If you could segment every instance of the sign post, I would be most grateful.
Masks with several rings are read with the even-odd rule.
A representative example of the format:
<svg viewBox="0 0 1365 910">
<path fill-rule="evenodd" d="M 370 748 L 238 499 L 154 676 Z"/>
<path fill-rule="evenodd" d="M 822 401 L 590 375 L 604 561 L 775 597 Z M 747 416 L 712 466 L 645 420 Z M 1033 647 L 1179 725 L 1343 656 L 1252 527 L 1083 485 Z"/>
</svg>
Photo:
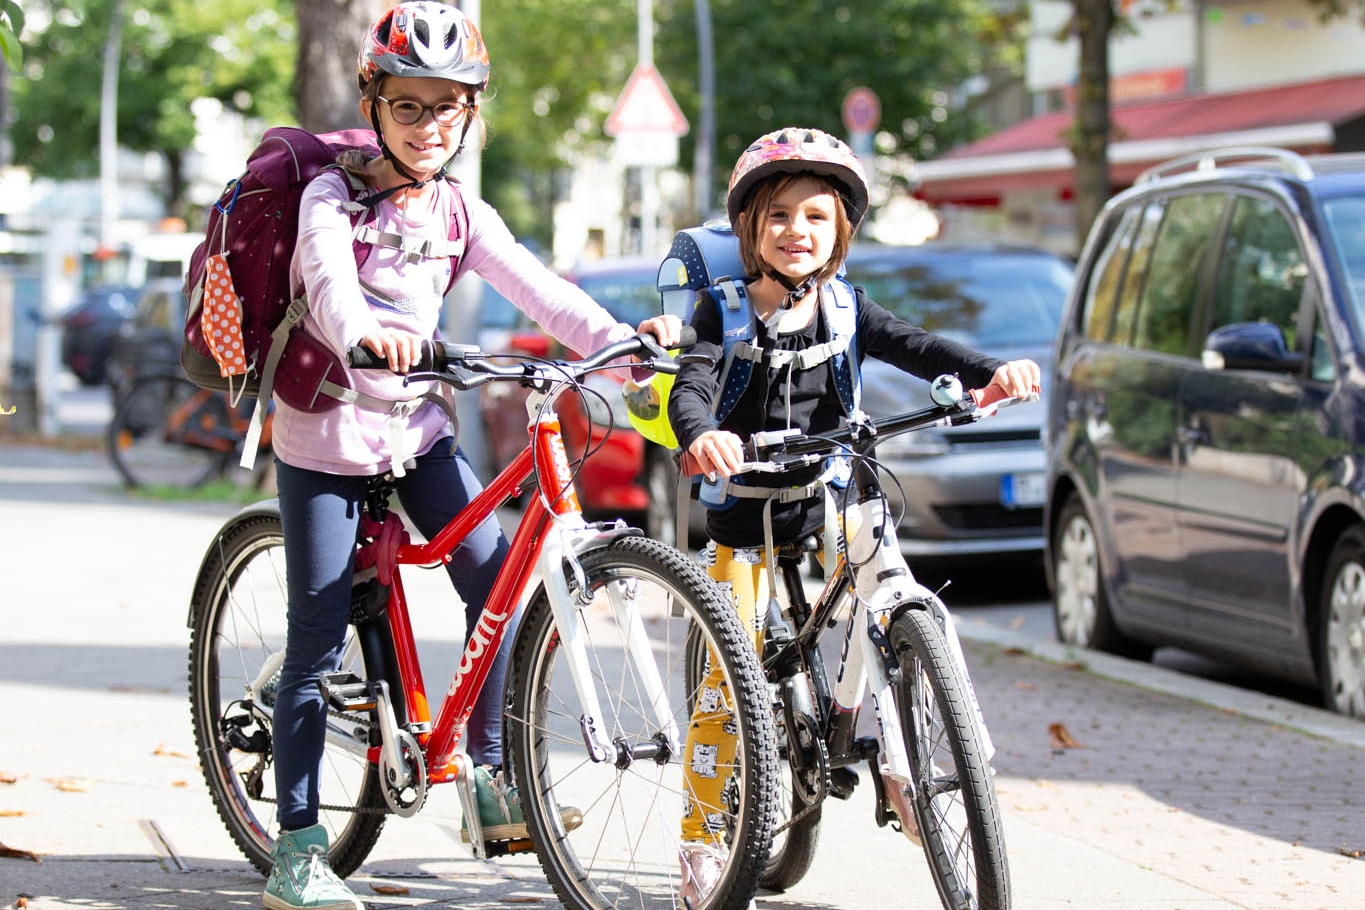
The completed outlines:
<svg viewBox="0 0 1365 910">
<path fill-rule="evenodd" d="M 678 159 L 678 138 L 688 132 L 688 123 L 660 75 L 651 63 L 642 60 L 634 69 L 605 124 L 605 133 L 615 138 L 613 158 L 621 167 L 641 167 L 641 254 L 650 255 L 656 252 L 656 226 L 659 203 L 655 168 L 675 166 Z"/>
<path fill-rule="evenodd" d="M 863 86 L 859 86 L 850 90 L 845 96 L 842 106 L 842 120 L 849 133 L 849 144 L 854 153 L 861 158 L 868 159 L 873 155 L 872 135 L 880 119 L 880 100 L 872 89 Z"/>
</svg>

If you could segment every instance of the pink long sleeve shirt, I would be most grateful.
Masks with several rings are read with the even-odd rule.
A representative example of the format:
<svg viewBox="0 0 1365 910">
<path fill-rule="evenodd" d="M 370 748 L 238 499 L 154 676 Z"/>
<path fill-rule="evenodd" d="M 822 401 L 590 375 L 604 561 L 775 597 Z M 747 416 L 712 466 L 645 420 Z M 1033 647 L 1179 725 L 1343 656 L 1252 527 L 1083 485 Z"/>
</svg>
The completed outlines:
<svg viewBox="0 0 1365 910">
<path fill-rule="evenodd" d="M 352 198 L 344 174 L 327 170 L 309 184 L 301 200 L 298 237 L 290 270 L 294 287 L 305 290 L 309 308 L 301 326 L 344 358 L 344 352 L 379 327 L 397 328 L 427 338 L 437 338 L 444 294 L 450 278 L 451 259 L 442 258 L 407 261 L 400 251 L 376 245 L 357 271 L 352 245 L 353 221 L 342 206 Z M 469 230 L 456 278 L 474 271 L 558 340 L 574 350 L 589 352 L 630 336 L 635 329 L 617 322 L 581 289 L 551 272 L 515 239 L 495 210 L 481 199 L 465 197 Z M 345 403 L 315 415 L 290 408 L 276 398 L 272 448 L 281 460 L 294 467 L 347 475 L 370 475 L 389 470 L 394 456 L 391 415 Z M 445 241 L 461 189 L 451 183 L 433 195 L 428 210 L 402 212 L 388 199 L 378 206 L 376 229 L 418 240 Z M 397 428 L 402 460 L 424 453 L 442 436 L 458 430 L 439 406 L 425 401 Z M 402 377 L 385 370 L 347 370 L 352 389 L 387 401 L 413 399 L 435 384 L 405 384 Z M 474 341 L 478 325 L 460 327 L 466 335 L 450 339 Z"/>
</svg>

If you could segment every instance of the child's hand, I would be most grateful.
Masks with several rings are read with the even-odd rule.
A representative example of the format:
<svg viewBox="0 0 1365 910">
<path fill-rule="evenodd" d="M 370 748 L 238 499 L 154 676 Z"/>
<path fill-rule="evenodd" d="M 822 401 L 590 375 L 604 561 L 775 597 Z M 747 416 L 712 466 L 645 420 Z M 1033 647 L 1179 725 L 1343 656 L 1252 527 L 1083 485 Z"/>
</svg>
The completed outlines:
<svg viewBox="0 0 1365 910">
<path fill-rule="evenodd" d="M 688 447 L 688 452 L 696 461 L 701 473 L 714 479 L 715 476 L 727 477 L 738 472 L 743 462 L 743 443 L 737 435 L 728 431 L 712 430 L 702 434 Z"/>
<path fill-rule="evenodd" d="M 1007 362 L 997 369 L 989 385 L 993 385 L 1002 389 L 1007 397 L 1020 398 L 1036 393 L 1040 389 L 1041 372 L 1037 363 L 1030 359 L 1021 359 Z"/>
<path fill-rule="evenodd" d="M 648 319 L 640 323 L 637 329 L 638 333 L 653 334 L 662 348 L 671 348 L 679 343 L 682 324 L 681 319 L 677 315 L 668 314 Z"/>
<path fill-rule="evenodd" d="M 361 340 L 361 344 L 376 355 L 384 358 L 394 373 L 405 373 L 421 359 L 423 339 L 417 335 L 396 329 L 380 328 L 365 335 Z"/>
</svg>

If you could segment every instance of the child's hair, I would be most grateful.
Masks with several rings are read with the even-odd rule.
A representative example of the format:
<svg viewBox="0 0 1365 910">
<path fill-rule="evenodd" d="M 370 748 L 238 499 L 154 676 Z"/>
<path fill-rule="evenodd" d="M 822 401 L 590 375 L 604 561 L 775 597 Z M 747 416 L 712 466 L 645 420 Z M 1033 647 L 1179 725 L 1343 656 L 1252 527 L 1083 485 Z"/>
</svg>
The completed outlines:
<svg viewBox="0 0 1365 910">
<path fill-rule="evenodd" d="M 738 222 L 734 227 L 746 276 L 759 276 L 765 274 L 770 267 L 759 258 L 758 241 L 764 226 L 772 199 L 798 180 L 807 178 L 821 184 L 822 190 L 835 198 L 835 235 L 834 246 L 828 261 L 814 276 L 817 284 L 823 284 L 834 278 L 847 256 L 853 229 L 845 209 L 845 204 L 838 185 L 821 175 L 810 173 L 779 173 L 762 180 L 749 194 Z"/>
<path fill-rule="evenodd" d="M 337 163 L 347 172 L 366 180 L 366 165 L 374 157 L 359 149 L 351 149 L 344 152 L 338 157 Z M 473 119 L 469 127 L 469 133 L 475 136 L 473 147 L 477 150 L 482 149 L 486 141 L 486 124 L 477 108 L 472 115 Z M 381 73 L 378 77 L 369 80 L 362 93 L 362 99 L 374 105 L 382 92 L 387 76 Z M 456 82 L 464 91 L 465 97 L 478 101 L 479 86 Z M 466 135 L 466 145 L 470 141 Z"/>
</svg>

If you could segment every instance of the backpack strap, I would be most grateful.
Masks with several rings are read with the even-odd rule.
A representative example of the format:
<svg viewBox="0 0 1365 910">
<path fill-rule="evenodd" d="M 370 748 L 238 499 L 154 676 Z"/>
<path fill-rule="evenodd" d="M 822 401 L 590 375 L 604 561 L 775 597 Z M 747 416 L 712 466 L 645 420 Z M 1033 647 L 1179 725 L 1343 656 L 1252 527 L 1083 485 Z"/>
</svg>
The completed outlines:
<svg viewBox="0 0 1365 910">
<path fill-rule="evenodd" d="M 727 277 L 721 279 L 707 291 L 718 306 L 722 322 L 723 364 L 719 379 L 720 391 L 713 406 L 713 414 L 718 422 L 728 416 L 747 387 L 751 378 L 754 363 L 762 358 L 762 351 L 753 347 L 750 343 L 755 336 L 754 315 L 743 280 Z"/>
<path fill-rule="evenodd" d="M 858 312 L 856 292 L 850 282 L 840 273 L 821 290 L 821 301 L 831 339 L 827 344 L 836 346 L 830 352 L 834 382 L 846 415 L 852 416 L 860 410 L 861 392 L 860 362 L 857 353 L 857 318 Z"/>
</svg>

